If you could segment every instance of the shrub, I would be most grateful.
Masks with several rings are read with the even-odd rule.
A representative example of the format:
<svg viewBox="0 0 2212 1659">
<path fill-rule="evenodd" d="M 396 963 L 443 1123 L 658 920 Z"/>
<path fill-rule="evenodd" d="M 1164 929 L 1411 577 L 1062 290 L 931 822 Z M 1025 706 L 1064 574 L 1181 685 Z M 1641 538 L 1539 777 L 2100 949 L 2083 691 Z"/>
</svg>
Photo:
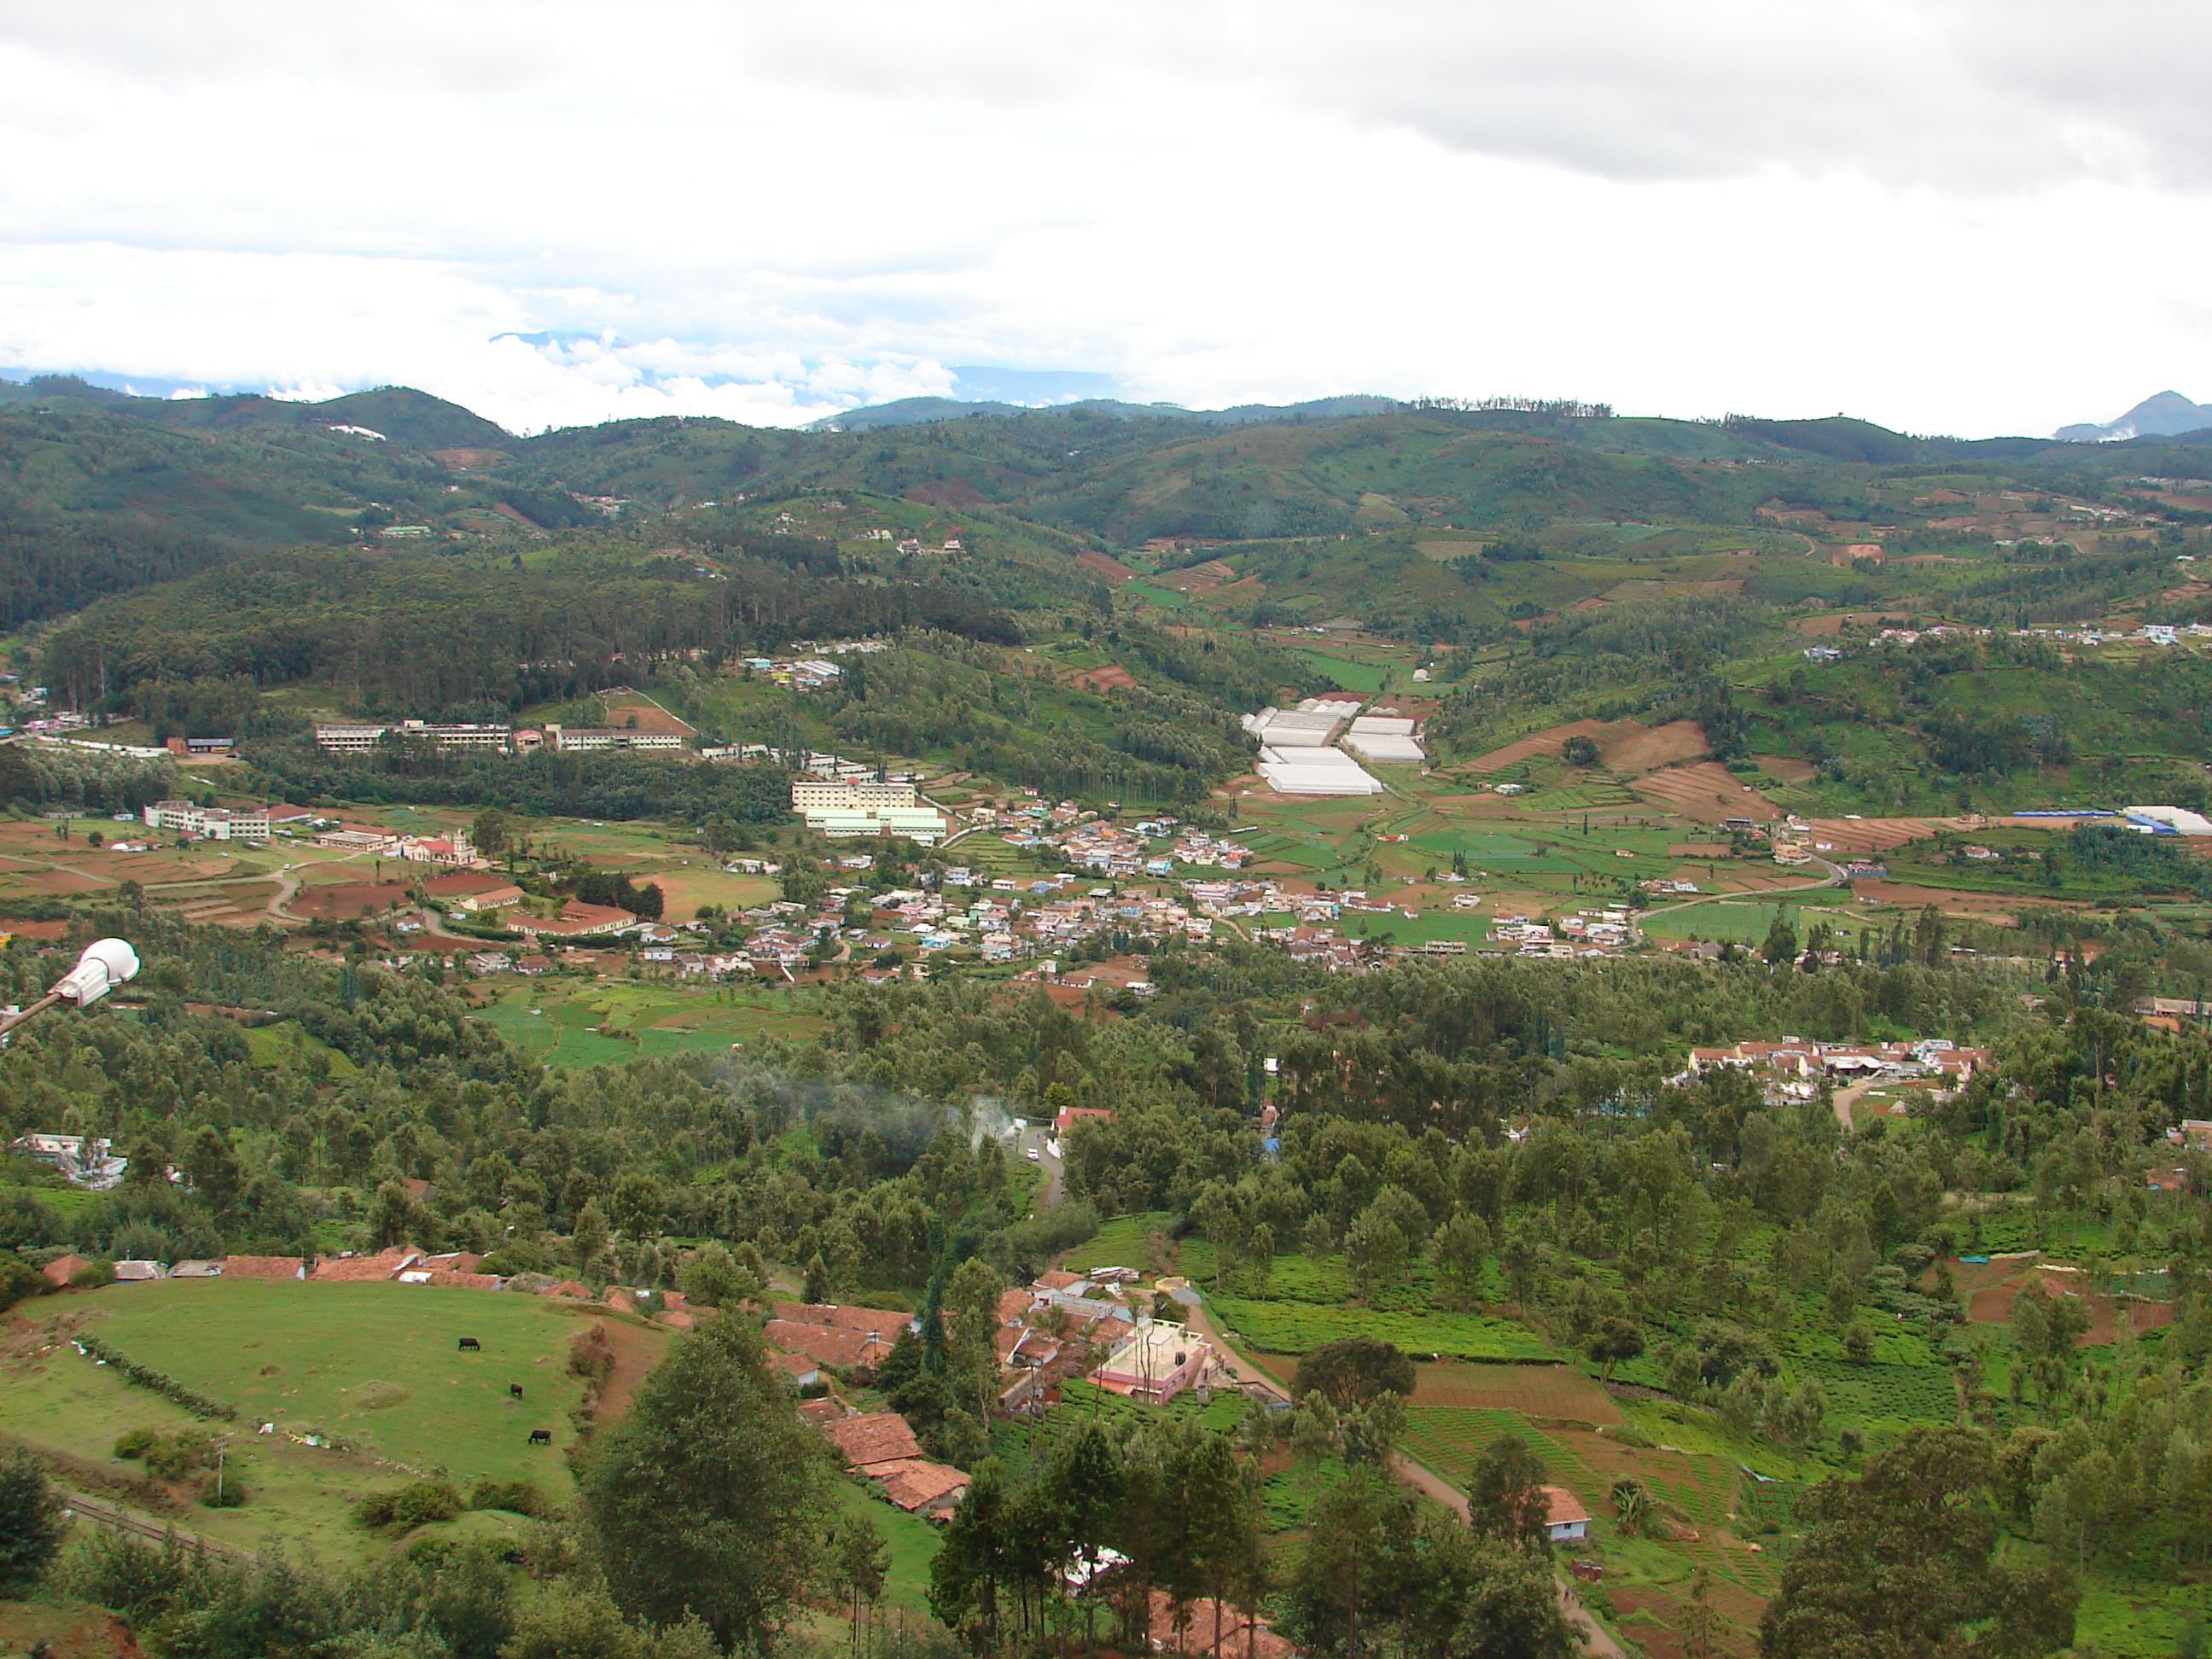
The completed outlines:
<svg viewBox="0 0 2212 1659">
<path fill-rule="evenodd" d="M 82 1351 L 97 1360 L 118 1369 L 129 1382 L 163 1395 L 196 1416 L 204 1419 L 234 1419 L 237 1415 L 235 1407 L 198 1391 L 155 1369 L 134 1361 L 95 1336 L 81 1335 L 74 1339 Z"/>
<path fill-rule="evenodd" d="M 245 1486 L 234 1476 L 225 1472 L 219 1474 L 211 1474 L 203 1477 L 198 1501 L 205 1507 L 218 1509 L 239 1507 L 248 1500 Z"/>
<path fill-rule="evenodd" d="M 176 1480 L 207 1462 L 210 1443 L 206 1433 L 197 1431 L 185 1431 L 156 1437 L 143 1454 L 149 1475 L 166 1480 Z"/>
<path fill-rule="evenodd" d="M 534 1483 L 526 1480 L 501 1482 L 484 1478 L 477 1480 L 469 1495 L 469 1507 L 474 1510 L 501 1510 L 535 1518 L 544 1513 L 544 1500 Z"/>
<path fill-rule="evenodd" d="M 373 1527 L 396 1526 L 404 1528 L 455 1518 L 465 1508 L 460 1494 L 449 1482 L 424 1479 L 392 1491 L 368 1495 L 356 1507 L 356 1513 L 364 1524 Z"/>
<path fill-rule="evenodd" d="M 133 1459 L 143 1457 L 158 1438 L 156 1431 L 149 1429 L 137 1429 L 126 1431 L 115 1441 L 112 1455 L 117 1459 Z"/>
<path fill-rule="evenodd" d="M 11 1593 L 39 1578 L 60 1550 L 65 1532 L 61 1504 L 33 1455 L 20 1445 L 0 1465 L 0 1592 Z"/>
<path fill-rule="evenodd" d="M 41 1273 L 11 1253 L 0 1250 L 0 1311 L 29 1297 L 45 1293 L 52 1288 Z"/>
</svg>

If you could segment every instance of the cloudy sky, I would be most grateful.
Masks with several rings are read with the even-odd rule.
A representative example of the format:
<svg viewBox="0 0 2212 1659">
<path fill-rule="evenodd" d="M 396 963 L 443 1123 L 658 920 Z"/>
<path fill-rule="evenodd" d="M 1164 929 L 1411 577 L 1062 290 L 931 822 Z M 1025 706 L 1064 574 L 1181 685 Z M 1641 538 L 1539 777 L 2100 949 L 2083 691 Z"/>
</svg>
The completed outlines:
<svg viewBox="0 0 2212 1659">
<path fill-rule="evenodd" d="M 2199 85 L 2212 8 L 2167 0 L 368 0 L 347 7 L 254 0 L 0 0 L 0 368 L 106 370 L 148 387 L 267 386 L 308 395 L 393 382 L 424 386 L 521 430 L 636 414 L 709 413 L 778 425 L 894 396 L 1012 388 L 1046 398 L 1092 390 L 1203 405 L 1340 393 L 1577 396 L 1645 413 L 1859 414 L 1911 430 L 1980 435 L 2107 418 L 2165 386 L 2212 402 L 2212 305 L 2201 276 L 2212 249 L 2212 106 Z"/>
</svg>

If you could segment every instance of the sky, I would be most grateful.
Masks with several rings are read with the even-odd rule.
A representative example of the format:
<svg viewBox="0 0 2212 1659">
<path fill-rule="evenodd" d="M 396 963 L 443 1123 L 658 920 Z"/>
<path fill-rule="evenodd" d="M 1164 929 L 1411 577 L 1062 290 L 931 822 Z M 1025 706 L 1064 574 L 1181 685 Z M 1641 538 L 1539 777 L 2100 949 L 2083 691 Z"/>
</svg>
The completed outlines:
<svg viewBox="0 0 2212 1659">
<path fill-rule="evenodd" d="M 346 8 L 267 0 L 0 0 L 0 370 L 99 370 L 152 392 L 247 388 L 311 398 L 387 383 L 422 386 L 520 431 L 643 415 L 706 414 L 781 426 L 901 396 L 1114 396 L 1204 407 L 1340 394 L 1574 397 L 1655 415 L 1857 415 L 1912 432 L 1980 436 L 2110 419 L 2161 388 L 2212 402 L 2212 305 L 2199 276 L 2212 252 L 2212 111 L 2195 70 L 2212 45 L 2212 8 L 2168 0 L 375 0 Z"/>
</svg>

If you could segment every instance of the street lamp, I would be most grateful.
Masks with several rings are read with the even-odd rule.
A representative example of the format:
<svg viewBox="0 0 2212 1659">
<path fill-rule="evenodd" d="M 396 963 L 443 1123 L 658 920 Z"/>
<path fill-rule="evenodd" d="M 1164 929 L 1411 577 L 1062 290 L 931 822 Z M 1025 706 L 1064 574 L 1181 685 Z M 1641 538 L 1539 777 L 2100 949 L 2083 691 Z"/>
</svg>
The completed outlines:
<svg viewBox="0 0 2212 1659">
<path fill-rule="evenodd" d="M 122 939 L 110 938 L 95 941 L 85 948 L 74 968 L 52 986 L 46 994 L 18 1012 L 0 1016 L 0 1036 L 60 1001 L 68 1001 L 81 1008 L 90 1006 L 115 988 L 135 978 L 142 964 L 134 948 Z"/>
</svg>

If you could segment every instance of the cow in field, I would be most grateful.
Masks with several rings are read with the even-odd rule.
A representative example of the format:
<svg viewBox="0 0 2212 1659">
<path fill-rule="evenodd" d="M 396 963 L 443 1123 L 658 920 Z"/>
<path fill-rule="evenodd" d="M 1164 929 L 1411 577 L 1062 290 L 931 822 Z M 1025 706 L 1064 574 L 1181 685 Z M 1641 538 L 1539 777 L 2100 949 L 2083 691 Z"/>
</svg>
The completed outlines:
<svg viewBox="0 0 2212 1659">
<path fill-rule="evenodd" d="M 473 1351 L 481 1352 L 481 1344 L 478 1339 L 471 1337 L 463 1337 L 459 1339 L 458 1346 L 459 1352 Z"/>
<path fill-rule="evenodd" d="M 528 1439 L 531 1445 L 545 1444 L 550 1445 L 551 1439 L 550 1430 L 538 1429 L 531 1431 Z"/>
</svg>

